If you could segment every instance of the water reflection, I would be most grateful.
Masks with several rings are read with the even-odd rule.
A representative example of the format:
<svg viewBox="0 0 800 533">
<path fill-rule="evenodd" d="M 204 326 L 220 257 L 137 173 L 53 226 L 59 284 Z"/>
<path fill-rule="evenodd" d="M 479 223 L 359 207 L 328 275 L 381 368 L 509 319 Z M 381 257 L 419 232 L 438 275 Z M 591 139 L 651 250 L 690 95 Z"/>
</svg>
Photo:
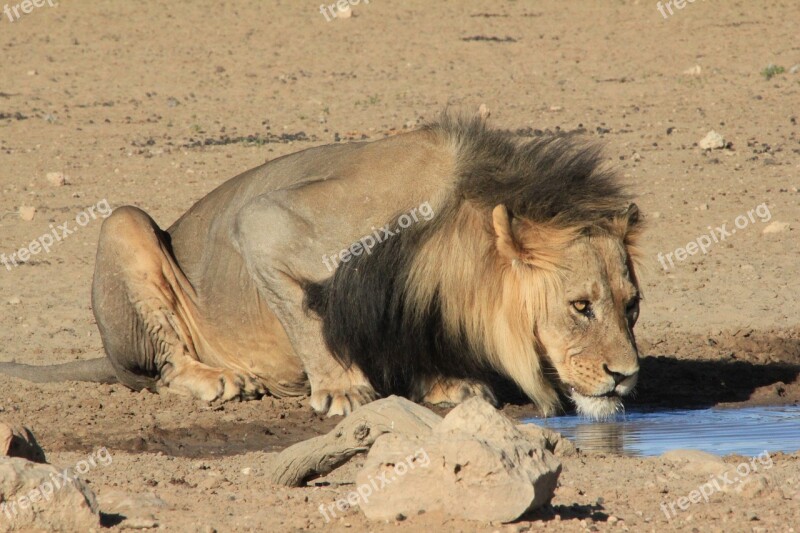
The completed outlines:
<svg viewBox="0 0 800 533">
<path fill-rule="evenodd" d="M 625 448 L 624 440 L 626 432 L 626 425 L 616 422 L 600 422 L 598 423 L 586 423 L 576 425 L 572 436 L 580 448 L 588 451 L 592 451 L 622 453 Z"/>
</svg>

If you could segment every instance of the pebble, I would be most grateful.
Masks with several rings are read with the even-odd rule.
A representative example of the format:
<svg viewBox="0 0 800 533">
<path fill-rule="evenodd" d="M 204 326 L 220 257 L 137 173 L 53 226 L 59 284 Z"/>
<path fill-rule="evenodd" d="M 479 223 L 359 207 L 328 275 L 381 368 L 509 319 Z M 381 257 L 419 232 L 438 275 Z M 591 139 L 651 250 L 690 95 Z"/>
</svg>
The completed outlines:
<svg viewBox="0 0 800 533">
<path fill-rule="evenodd" d="M 61 172 L 48 172 L 46 175 L 46 180 L 52 185 L 56 187 L 60 187 L 66 185 L 67 181 L 66 176 Z"/>
<path fill-rule="evenodd" d="M 19 211 L 19 215 L 21 219 L 27 221 L 31 221 L 34 219 L 36 212 L 36 208 L 31 206 L 20 206 Z"/>
<path fill-rule="evenodd" d="M 17 296 L 13 296 L 8 299 L 8 304 L 13 305 L 17 305 L 21 303 L 21 299 Z"/>
<path fill-rule="evenodd" d="M 725 141 L 722 135 L 712 130 L 707 133 L 705 137 L 698 142 L 699 147 L 702 149 L 719 149 L 725 147 Z"/>
<path fill-rule="evenodd" d="M 223 480 L 218 477 L 207 477 L 198 483 L 197 486 L 203 490 L 209 491 L 217 489 L 221 487 Z"/>
<path fill-rule="evenodd" d="M 702 69 L 700 65 L 695 65 L 684 71 L 683 72 L 684 75 L 697 76 L 701 75 L 702 71 Z"/>
<path fill-rule="evenodd" d="M 762 230 L 762 234 L 768 234 L 781 233 L 790 230 L 790 224 L 784 222 L 774 221 L 769 224 Z"/>
</svg>

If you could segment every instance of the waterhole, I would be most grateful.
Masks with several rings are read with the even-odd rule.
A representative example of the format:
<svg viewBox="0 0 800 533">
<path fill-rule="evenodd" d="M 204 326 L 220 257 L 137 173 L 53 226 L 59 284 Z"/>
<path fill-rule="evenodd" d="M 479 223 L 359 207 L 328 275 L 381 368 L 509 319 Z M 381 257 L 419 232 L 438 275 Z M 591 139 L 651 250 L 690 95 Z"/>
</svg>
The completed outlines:
<svg viewBox="0 0 800 533">
<path fill-rule="evenodd" d="M 752 407 L 737 409 L 716 408 L 692 410 L 675 410 L 651 412 L 628 412 L 612 421 L 592 422 L 577 416 L 565 416 L 546 419 L 533 419 L 528 421 L 550 428 L 565 435 L 584 451 L 608 452 L 634 456 L 649 456 L 658 455 L 672 449 L 696 449 L 720 455 L 735 454 L 751 456 L 764 452 L 792 452 L 800 450 L 800 405 L 772 407 Z"/>
</svg>

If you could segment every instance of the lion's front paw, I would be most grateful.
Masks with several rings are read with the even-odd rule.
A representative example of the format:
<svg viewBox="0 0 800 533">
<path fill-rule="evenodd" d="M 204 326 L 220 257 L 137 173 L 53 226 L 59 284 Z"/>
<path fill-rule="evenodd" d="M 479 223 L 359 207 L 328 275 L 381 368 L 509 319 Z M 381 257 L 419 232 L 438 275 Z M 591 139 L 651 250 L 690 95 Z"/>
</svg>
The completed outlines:
<svg viewBox="0 0 800 533">
<path fill-rule="evenodd" d="M 252 375 L 230 370 L 223 370 L 218 380 L 217 395 L 212 399 L 206 401 L 220 401 L 224 402 L 232 400 L 241 400 L 243 401 L 261 398 L 266 392 L 266 388 L 259 379 Z"/>
<path fill-rule="evenodd" d="M 430 380 L 423 384 L 419 395 L 423 401 L 432 404 L 456 405 L 472 397 L 476 396 L 482 398 L 494 406 L 498 405 L 497 399 L 491 389 L 486 385 L 481 382 L 451 378 L 440 378 L 435 380 Z"/>
<path fill-rule="evenodd" d="M 313 409 L 317 412 L 329 416 L 348 415 L 360 406 L 377 399 L 378 395 L 372 387 L 368 385 L 360 385 L 344 390 L 336 390 L 322 389 L 312 392 L 310 402 Z"/>
</svg>

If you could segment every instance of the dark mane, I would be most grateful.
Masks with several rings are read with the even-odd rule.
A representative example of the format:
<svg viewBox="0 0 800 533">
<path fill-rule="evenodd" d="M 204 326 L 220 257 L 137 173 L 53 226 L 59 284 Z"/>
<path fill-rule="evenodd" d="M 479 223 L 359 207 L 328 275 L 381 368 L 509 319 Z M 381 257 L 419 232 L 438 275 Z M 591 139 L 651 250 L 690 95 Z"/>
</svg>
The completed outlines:
<svg viewBox="0 0 800 533">
<path fill-rule="evenodd" d="M 451 229 L 466 203 L 491 219 L 492 208 L 503 203 L 514 217 L 566 227 L 590 228 L 613 218 L 627 207 L 628 199 L 612 173 L 603 169 L 600 151 L 595 147 L 566 136 L 548 137 L 522 143 L 510 133 L 488 129 L 482 120 L 446 117 L 424 128 L 440 138 L 444 146 L 455 146 L 457 166 L 452 195 L 441 205 L 435 206 L 436 216 L 428 222 L 420 223 L 375 247 L 371 255 L 361 255 L 341 265 L 330 278 L 318 283 L 308 282 L 305 287 L 307 308 L 321 316 L 326 344 L 337 359 L 346 365 L 355 364 L 363 371 L 379 394 L 411 395 L 422 378 L 439 376 L 459 378 L 479 377 L 485 381 L 488 374 L 499 371 L 489 367 L 486 347 L 470 338 L 466 328 L 448 329 L 443 309 L 444 296 L 438 285 L 430 291 L 433 296 L 424 302 L 424 309 L 412 309 L 409 300 L 409 281 L 416 262 L 421 260 L 436 261 L 444 272 L 453 260 L 456 246 L 444 247 L 433 257 L 420 258 L 421 250 L 433 238 Z M 493 254 L 491 224 L 484 224 L 474 231 L 481 232 L 481 248 L 474 255 Z"/>
<path fill-rule="evenodd" d="M 503 203 L 515 217 L 526 218 L 535 222 L 548 222 L 559 226 L 588 225 L 613 216 L 626 207 L 630 197 L 624 194 L 613 172 L 603 167 L 601 148 L 568 134 L 548 136 L 521 143 L 510 132 L 488 129 L 482 120 L 445 115 L 440 121 L 427 125 L 425 129 L 456 141 L 458 147 L 459 173 L 456 191 L 458 195 L 489 209 Z"/>
</svg>

